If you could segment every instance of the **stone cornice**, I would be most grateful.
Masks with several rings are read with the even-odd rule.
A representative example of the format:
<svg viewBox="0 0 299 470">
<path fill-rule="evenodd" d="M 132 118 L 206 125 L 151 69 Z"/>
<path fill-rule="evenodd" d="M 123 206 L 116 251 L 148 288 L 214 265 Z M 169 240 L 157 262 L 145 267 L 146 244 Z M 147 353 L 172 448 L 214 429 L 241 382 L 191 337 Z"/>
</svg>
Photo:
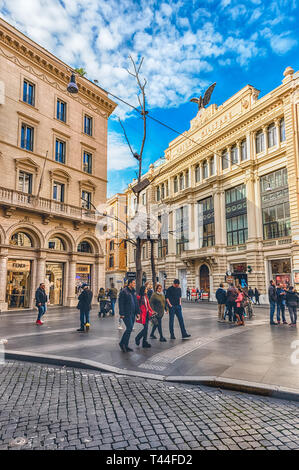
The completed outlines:
<svg viewBox="0 0 299 470">
<path fill-rule="evenodd" d="M 37 77 L 69 97 L 66 89 L 70 76 L 69 67 L 54 56 L 30 42 L 28 38 L 19 36 L 13 31 L 7 29 L 3 21 L 0 21 L 0 50 L 0 54 L 6 58 Z M 88 108 L 92 111 L 106 118 L 115 110 L 116 103 L 109 99 L 101 88 L 84 78 L 77 76 L 77 83 L 79 91 L 78 96 L 72 96 L 72 98 Z M 8 49 L 9 53 L 4 50 Z"/>
</svg>

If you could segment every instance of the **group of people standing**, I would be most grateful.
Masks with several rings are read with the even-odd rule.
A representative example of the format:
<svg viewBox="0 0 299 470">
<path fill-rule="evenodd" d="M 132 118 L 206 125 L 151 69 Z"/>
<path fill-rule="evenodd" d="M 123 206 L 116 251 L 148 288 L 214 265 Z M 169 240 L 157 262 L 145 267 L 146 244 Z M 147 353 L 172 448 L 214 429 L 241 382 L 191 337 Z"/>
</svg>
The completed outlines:
<svg viewBox="0 0 299 470">
<path fill-rule="evenodd" d="M 296 291 L 293 286 L 288 286 L 285 288 L 280 284 L 275 285 L 274 281 L 270 280 L 270 285 L 268 289 L 268 294 L 270 305 L 270 325 L 288 324 L 286 320 L 285 311 L 286 305 L 288 308 L 290 318 L 290 322 L 289 326 L 296 327 L 297 319 L 297 309 L 299 305 L 299 295 Z M 274 319 L 275 309 L 276 311 L 276 323 Z"/>
<path fill-rule="evenodd" d="M 225 322 L 227 315 L 230 323 L 236 322 L 237 325 L 245 325 L 244 316 L 245 318 L 245 308 L 249 300 L 249 296 L 245 289 L 243 289 L 240 287 L 235 287 L 233 283 L 230 284 L 227 290 L 224 289 L 222 282 L 216 292 L 216 297 L 218 305 L 218 322 Z"/>
<path fill-rule="evenodd" d="M 133 351 L 129 346 L 130 338 L 135 322 L 143 324 L 143 328 L 137 335 L 135 339 L 136 346 L 139 346 L 142 340 L 142 348 L 150 348 L 151 344 L 148 341 L 148 330 L 150 320 L 153 324 L 150 336 L 151 339 L 157 339 L 154 332 L 158 329 L 161 343 L 167 341 L 163 334 L 162 327 L 162 319 L 165 313 L 169 312 L 169 323 L 170 339 L 175 339 L 174 330 L 174 319 L 177 317 L 181 331 L 182 339 L 188 339 L 191 335 L 187 333 L 184 323 L 181 302 L 181 291 L 179 279 L 175 279 L 172 286 L 167 289 L 165 297 L 161 284 L 157 284 L 154 293 L 150 286 L 146 285 L 141 287 L 138 295 L 136 295 L 136 281 L 132 279 L 128 281 L 127 286 L 122 289 L 119 295 L 119 315 L 125 324 L 126 329 L 119 343 L 120 349 L 124 352 L 129 352 Z"/>
</svg>

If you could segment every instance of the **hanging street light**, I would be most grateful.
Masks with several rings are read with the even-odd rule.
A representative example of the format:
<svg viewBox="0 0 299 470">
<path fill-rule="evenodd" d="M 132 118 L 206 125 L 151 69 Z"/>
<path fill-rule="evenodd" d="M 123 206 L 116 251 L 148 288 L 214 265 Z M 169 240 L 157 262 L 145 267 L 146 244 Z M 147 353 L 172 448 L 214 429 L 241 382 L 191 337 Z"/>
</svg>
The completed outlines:
<svg viewBox="0 0 299 470">
<path fill-rule="evenodd" d="M 76 83 L 75 75 L 73 72 L 71 75 L 70 81 L 67 87 L 67 91 L 70 93 L 74 94 L 78 93 L 78 87 Z"/>
</svg>

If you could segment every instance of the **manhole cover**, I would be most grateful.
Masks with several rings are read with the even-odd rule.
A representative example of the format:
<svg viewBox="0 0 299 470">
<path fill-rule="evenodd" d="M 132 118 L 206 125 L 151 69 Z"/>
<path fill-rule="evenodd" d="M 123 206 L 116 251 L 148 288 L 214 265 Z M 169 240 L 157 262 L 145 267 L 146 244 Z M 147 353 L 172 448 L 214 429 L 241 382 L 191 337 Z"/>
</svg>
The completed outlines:
<svg viewBox="0 0 299 470">
<path fill-rule="evenodd" d="M 27 439 L 23 437 L 18 437 L 16 438 L 10 442 L 10 446 L 22 446 L 26 444 L 27 443 Z"/>
</svg>

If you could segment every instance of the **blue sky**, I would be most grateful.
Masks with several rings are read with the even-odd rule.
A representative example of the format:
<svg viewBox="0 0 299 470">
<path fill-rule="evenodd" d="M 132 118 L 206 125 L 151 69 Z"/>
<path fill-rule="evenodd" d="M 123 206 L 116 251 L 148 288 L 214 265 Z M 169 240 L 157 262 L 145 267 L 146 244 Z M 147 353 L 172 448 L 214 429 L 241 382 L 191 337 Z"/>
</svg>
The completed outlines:
<svg viewBox="0 0 299 470">
<path fill-rule="evenodd" d="M 84 67 L 90 80 L 97 79 L 103 88 L 137 106 L 136 83 L 126 70 L 130 65 L 128 58 L 130 54 L 137 60 L 144 55 L 142 72 L 147 81 L 146 89 L 149 113 L 181 132 L 189 128 L 190 120 L 196 115 L 197 106 L 189 101 L 191 97 L 200 95 L 210 83 L 217 82 L 211 101 L 219 105 L 248 83 L 261 90 L 262 96 L 281 84 L 284 69 L 289 65 L 299 70 L 298 32 L 299 9 L 298 0 L 180 0 L 168 1 L 138 0 L 0 0 L 0 13 L 3 18 L 54 54 L 73 67 Z M 108 196 L 123 190 L 136 174 L 138 162 L 131 156 L 117 118 L 121 117 L 135 152 L 139 150 L 142 136 L 142 125 L 140 117 L 120 102 L 116 114 L 109 120 L 108 153 Z M 162 156 L 169 142 L 177 135 L 149 120 L 143 167 L 145 172 L 150 163 Z"/>
</svg>

